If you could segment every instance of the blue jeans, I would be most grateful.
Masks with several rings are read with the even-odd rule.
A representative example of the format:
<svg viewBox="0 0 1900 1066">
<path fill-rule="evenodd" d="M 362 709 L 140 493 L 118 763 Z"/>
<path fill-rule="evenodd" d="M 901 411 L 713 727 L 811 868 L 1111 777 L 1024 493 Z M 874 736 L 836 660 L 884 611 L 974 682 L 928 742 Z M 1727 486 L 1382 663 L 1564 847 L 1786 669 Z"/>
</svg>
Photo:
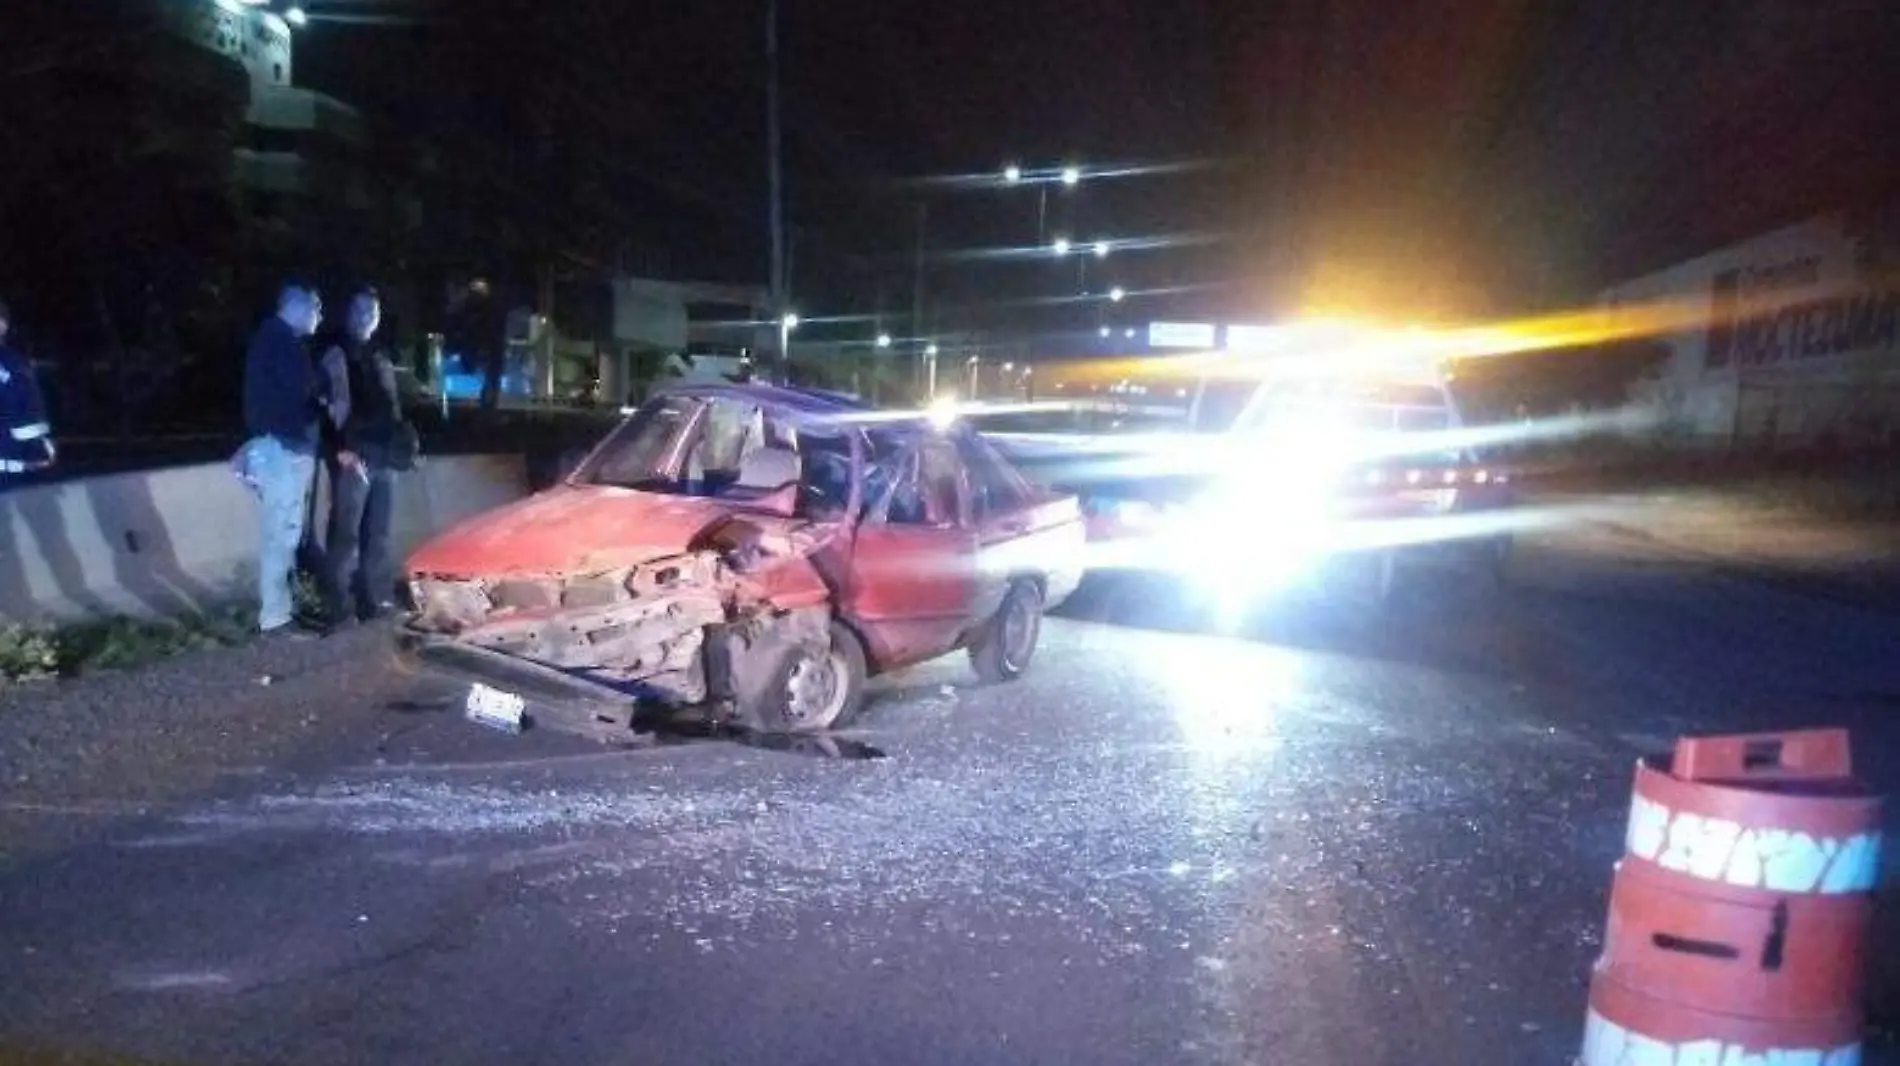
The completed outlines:
<svg viewBox="0 0 1900 1066">
<path fill-rule="evenodd" d="M 313 481 L 315 457 L 286 447 L 277 437 L 256 437 L 245 444 L 247 465 L 260 497 L 260 525 L 258 591 L 260 607 L 258 628 L 265 633 L 284 627 L 292 620 L 294 605 L 291 580 L 304 530 L 308 495 Z"/>
</svg>

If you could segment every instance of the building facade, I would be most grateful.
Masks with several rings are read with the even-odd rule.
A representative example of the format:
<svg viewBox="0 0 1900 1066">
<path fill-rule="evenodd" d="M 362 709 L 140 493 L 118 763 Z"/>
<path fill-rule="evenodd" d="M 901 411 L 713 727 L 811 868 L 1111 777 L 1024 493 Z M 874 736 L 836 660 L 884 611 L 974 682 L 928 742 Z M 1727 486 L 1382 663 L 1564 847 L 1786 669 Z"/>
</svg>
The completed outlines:
<svg viewBox="0 0 1900 1066">
<path fill-rule="evenodd" d="M 256 85 L 289 86 L 292 82 L 292 29 L 282 17 L 264 8 L 228 0 L 187 0 L 181 3 L 169 3 L 162 6 L 169 30 L 195 44 L 225 57 L 245 68 Z"/>
<path fill-rule="evenodd" d="M 1651 409 L 1665 438 L 1685 446 L 1753 451 L 1823 446 L 1860 447 L 1893 443 L 1900 424 L 1900 271 L 1895 270 L 1892 216 L 1835 213 L 1770 232 L 1606 290 L 1602 302 L 1611 307 L 1658 306 L 1682 326 L 1657 338 L 1667 358 L 1636 385 L 1634 400 Z"/>
</svg>

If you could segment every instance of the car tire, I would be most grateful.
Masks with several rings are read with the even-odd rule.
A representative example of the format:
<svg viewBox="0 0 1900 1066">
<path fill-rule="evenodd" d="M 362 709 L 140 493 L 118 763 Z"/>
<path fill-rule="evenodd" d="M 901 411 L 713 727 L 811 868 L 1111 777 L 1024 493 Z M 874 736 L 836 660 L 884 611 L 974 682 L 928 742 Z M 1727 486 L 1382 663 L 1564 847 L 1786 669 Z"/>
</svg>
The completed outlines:
<svg viewBox="0 0 1900 1066">
<path fill-rule="evenodd" d="M 785 650 L 770 684 L 740 718 L 760 732 L 788 734 L 817 733 L 840 728 L 849 723 L 861 709 L 867 670 L 866 655 L 862 643 L 849 628 L 834 621 L 830 627 L 830 646 L 820 652 L 804 645 Z"/>
<path fill-rule="evenodd" d="M 1042 596 L 1036 585 L 1029 581 L 1017 581 L 1010 587 L 996 613 L 983 626 L 976 640 L 969 649 L 971 663 L 980 679 L 990 684 L 1012 681 L 1022 676 L 1028 669 L 1038 642 L 1042 617 Z"/>
<path fill-rule="evenodd" d="M 1406 566 L 1400 551 L 1387 550 L 1379 553 L 1372 563 L 1372 573 L 1370 577 L 1370 600 L 1375 609 L 1383 611 L 1391 608 L 1398 599 L 1404 586 Z"/>
<path fill-rule="evenodd" d="M 1507 533 L 1496 537 L 1487 545 L 1485 557 L 1485 566 L 1490 588 L 1495 592 L 1505 592 L 1511 588 L 1511 564 L 1515 553 L 1514 538 Z"/>
</svg>

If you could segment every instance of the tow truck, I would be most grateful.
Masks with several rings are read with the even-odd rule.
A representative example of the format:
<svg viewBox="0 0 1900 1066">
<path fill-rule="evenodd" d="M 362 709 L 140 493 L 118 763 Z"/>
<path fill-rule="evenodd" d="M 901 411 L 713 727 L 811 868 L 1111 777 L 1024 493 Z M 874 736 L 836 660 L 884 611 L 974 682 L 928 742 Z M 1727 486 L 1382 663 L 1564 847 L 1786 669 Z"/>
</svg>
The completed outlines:
<svg viewBox="0 0 1900 1066">
<path fill-rule="evenodd" d="M 1438 363 L 1414 359 L 1257 359 L 1225 354 L 1210 357 L 1188 388 L 1187 407 L 1170 426 L 1131 434 L 990 434 L 1029 476 L 1080 497 L 1088 520 L 1090 572 L 1137 571 L 1178 579 L 1230 619 L 1273 597 L 1299 589 L 1341 594 L 1383 607 L 1423 572 L 1450 573 L 1488 588 L 1502 587 L 1511 553 L 1512 475 L 1489 457 L 1462 416 L 1449 374 Z M 972 423 L 986 434 L 996 420 L 977 414 Z"/>
</svg>

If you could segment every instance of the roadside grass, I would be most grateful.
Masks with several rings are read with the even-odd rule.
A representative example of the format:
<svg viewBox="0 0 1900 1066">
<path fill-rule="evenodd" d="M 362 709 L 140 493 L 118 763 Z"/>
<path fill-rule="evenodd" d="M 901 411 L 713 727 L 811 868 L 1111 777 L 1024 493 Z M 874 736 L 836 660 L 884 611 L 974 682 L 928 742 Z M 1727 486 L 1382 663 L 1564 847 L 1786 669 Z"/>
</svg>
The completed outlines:
<svg viewBox="0 0 1900 1066">
<path fill-rule="evenodd" d="M 255 634 L 255 608 L 232 606 L 173 618 L 152 619 L 119 616 L 55 626 L 0 626 L 0 685 L 73 676 L 92 671 L 134 668 L 187 652 L 243 644 Z"/>
<path fill-rule="evenodd" d="M 54 625 L 0 624 L 0 689 L 9 684 L 74 677 L 91 671 L 135 668 L 192 651 L 241 646 L 256 638 L 256 604 L 234 602 L 198 612 L 165 618 L 114 616 Z M 320 602 L 314 581 L 301 572 L 293 586 L 299 614 L 311 614 Z"/>
</svg>

